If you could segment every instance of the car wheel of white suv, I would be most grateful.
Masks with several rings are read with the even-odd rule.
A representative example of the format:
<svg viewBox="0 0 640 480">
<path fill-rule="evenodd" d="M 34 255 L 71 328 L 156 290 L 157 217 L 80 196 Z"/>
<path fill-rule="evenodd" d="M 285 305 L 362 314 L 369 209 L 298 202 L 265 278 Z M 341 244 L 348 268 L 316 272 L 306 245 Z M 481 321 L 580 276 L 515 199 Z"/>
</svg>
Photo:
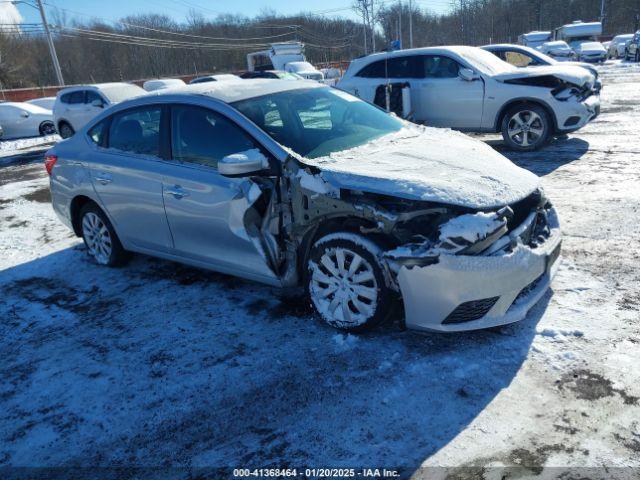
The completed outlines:
<svg viewBox="0 0 640 480">
<path fill-rule="evenodd" d="M 393 301 L 393 293 L 386 283 L 384 273 L 378 259 L 381 250 L 370 240 L 352 233 L 335 233 L 323 237 L 314 244 L 309 256 L 306 286 L 311 302 L 323 320 L 333 327 L 350 332 L 361 332 L 378 326 L 388 317 Z"/>
<path fill-rule="evenodd" d="M 97 205 L 89 203 L 82 210 L 80 214 L 80 223 L 82 236 L 88 253 L 98 264 L 112 267 L 121 265 L 127 261 L 129 257 L 127 250 L 125 251 L 116 233 L 107 217 Z"/>
<path fill-rule="evenodd" d="M 74 135 L 74 131 L 72 127 L 66 122 L 61 122 L 59 125 L 59 132 L 60 136 L 64 139 L 69 138 Z"/>
<path fill-rule="evenodd" d="M 531 104 L 525 104 L 511 107 L 506 113 L 503 119 L 501 129 L 503 138 L 505 142 L 510 148 L 521 151 L 531 151 L 542 147 L 548 140 L 551 134 L 551 124 L 548 113 L 540 106 Z"/>
</svg>

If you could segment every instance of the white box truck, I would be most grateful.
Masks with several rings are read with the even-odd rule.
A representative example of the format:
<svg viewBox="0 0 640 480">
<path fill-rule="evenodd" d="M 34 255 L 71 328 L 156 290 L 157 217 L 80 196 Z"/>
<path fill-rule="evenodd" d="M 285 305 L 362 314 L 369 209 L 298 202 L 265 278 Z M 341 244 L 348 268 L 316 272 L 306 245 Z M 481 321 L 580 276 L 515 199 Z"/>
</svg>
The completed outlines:
<svg viewBox="0 0 640 480">
<path fill-rule="evenodd" d="M 249 71 L 257 71 L 278 70 L 296 74 L 306 79 L 321 81 L 324 79 L 323 74 L 307 61 L 304 52 L 304 44 L 297 42 L 285 42 L 271 44 L 271 49 L 247 54 L 247 66 Z"/>
<path fill-rule="evenodd" d="M 551 31 L 533 31 L 528 33 L 522 34 L 518 36 L 518 43 L 521 45 L 527 46 L 531 48 L 537 48 L 543 44 L 551 39 Z"/>
<path fill-rule="evenodd" d="M 603 45 L 598 41 L 598 37 L 602 34 L 602 22 L 589 22 L 575 21 L 569 24 L 554 29 L 554 40 L 562 40 L 569 44 L 576 54 L 578 61 L 595 62 L 604 62 L 607 57 L 607 52 Z"/>
</svg>

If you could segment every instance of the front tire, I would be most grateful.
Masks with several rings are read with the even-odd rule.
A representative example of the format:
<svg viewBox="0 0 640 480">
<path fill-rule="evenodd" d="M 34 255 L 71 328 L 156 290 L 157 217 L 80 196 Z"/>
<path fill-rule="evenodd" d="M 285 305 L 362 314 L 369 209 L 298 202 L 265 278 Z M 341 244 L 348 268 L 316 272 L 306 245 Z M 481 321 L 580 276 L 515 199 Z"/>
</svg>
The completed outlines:
<svg viewBox="0 0 640 480">
<path fill-rule="evenodd" d="M 75 134 L 75 132 L 71 125 L 66 122 L 61 122 L 59 125 L 59 132 L 60 136 L 64 139 L 69 138 Z"/>
<path fill-rule="evenodd" d="M 507 111 L 502 121 L 501 130 L 504 141 L 510 148 L 519 151 L 531 151 L 539 149 L 546 144 L 550 137 L 552 132 L 552 127 L 550 119 L 545 109 L 537 105 L 531 104 L 523 104 L 511 108 Z"/>
<path fill-rule="evenodd" d="M 383 269 L 378 259 L 381 251 L 373 242 L 359 235 L 348 233 L 335 233 L 323 237 L 315 243 L 311 250 L 307 266 L 306 287 L 312 305 L 325 322 L 335 328 L 350 332 L 360 332 L 369 330 L 381 324 L 388 318 L 393 302 L 393 291 L 387 286 Z"/>
<path fill-rule="evenodd" d="M 97 205 L 90 203 L 85 206 L 81 211 L 80 216 L 80 223 L 82 235 L 88 254 L 98 264 L 111 267 L 119 266 L 125 263 L 129 258 L 129 254 L 124 249 L 112 225 L 104 213 Z"/>
</svg>

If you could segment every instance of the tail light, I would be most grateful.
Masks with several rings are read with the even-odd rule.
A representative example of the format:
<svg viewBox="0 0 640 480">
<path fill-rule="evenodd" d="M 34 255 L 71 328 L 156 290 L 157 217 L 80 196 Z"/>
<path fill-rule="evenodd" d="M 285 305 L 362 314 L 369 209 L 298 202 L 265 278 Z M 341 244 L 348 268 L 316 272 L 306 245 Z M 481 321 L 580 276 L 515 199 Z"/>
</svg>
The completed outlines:
<svg viewBox="0 0 640 480">
<path fill-rule="evenodd" d="M 50 174 L 51 176 L 52 170 L 58 159 L 57 155 L 46 155 L 45 158 L 44 162 L 46 170 L 49 176 Z"/>
</svg>

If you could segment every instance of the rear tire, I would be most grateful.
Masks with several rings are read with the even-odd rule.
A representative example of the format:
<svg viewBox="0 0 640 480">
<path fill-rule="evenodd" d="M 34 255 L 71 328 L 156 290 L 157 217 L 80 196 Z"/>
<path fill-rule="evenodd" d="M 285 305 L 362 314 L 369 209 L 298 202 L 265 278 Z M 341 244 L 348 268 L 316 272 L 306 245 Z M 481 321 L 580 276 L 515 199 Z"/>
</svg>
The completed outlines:
<svg viewBox="0 0 640 480">
<path fill-rule="evenodd" d="M 552 133 L 552 125 L 548 114 L 544 108 L 534 104 L 523 104 L 512 107 L 508 110 L 503 118 L 501 126 L 501 133 L 506 144 L 512 149 L 518 151 L 531 151 L 539 149 L 547 143 Z"/>
<path fill-rule="evenodd" d="M 60 136 L 64 139 L 69 138 L 75 134 L 75 132 L 71 125 L 66 122 L 61 122 L 58 129 L 59 131 Z"/>
<path fill-rule="evenodd" d="M 55 127 L 53 123 L 54 122 L 46 121 L 39 126 L 39 132 L 41 136 L 51 135 L 56 133 Z"/>
<path fill-rule="evenodd" d="M 387 286 L 383 269 L 378 259 L 381 251 L 372 241 L 359 235 L 347 233 L 334 233 L 321 238 L 312 247 L 307 265 L 306 290 L 312 304 L 324 322 L 335 328 L 349 332 L 361 332 L 372 329 L 383 323 L 389 316 L 393 304 L 394 292 Z"/>
<path fill-rule="evenodd" d="M 81 209 L 79 222 L 82 236 L 89 255 L 94 261 L 100 265 L 114 267 L 122 265 L 129 260 L 130 254 L 123 247 L 114 229 L 109 220 L 101 209 L 95 203 L 89 203 Z"/>
</svg>

